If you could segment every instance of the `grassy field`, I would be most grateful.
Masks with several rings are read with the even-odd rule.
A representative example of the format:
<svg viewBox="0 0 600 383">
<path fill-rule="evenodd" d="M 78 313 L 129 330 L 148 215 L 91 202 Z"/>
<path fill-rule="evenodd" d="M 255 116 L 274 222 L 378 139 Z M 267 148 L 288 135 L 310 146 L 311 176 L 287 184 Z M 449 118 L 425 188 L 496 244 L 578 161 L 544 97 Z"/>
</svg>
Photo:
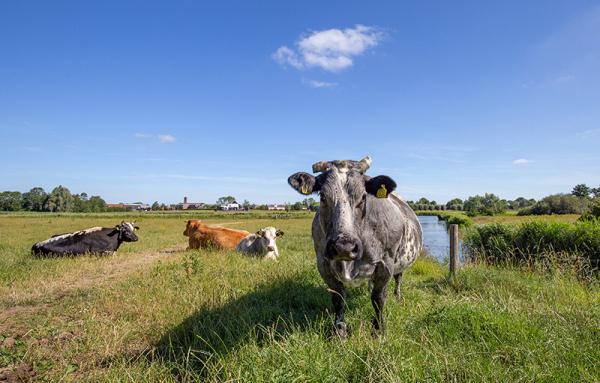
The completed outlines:
<svg viewBox="0 0 600 383">
<path fill-rule="evenodd" d="M 370 327 L 372 312 L 366 286 L 353 291 L 348 301 L 347 320 L 353 332 L 347 341 L 331 338 L 330 299 L 316 270 L 310 234 L 310 213 L 295 216 L 239 215 L 205 215 L 209 222 L 252 231 L 271 224 L 287 233 L 279 241 L 280 262 L 262 261 L 223 251 L 185 251 L 186 239 L 182 234 L 187 215 L 138 215 L 140 242 L 123 245 L 116 257 L 95 257 L 36 259 L 28 254 L 32 243 L 54 234 L 99 225 L 112 226 L 126 215 L 0 215 L 0 344 L 0 377 L 34 374 L 39 381 L 194 381 L 293 382 L 519 381 L 600 381 L 600 290 L 565 275 L 548 275 L 484 266 L 466 266 L 453 281 L 446 278 L 446 267 L 422 256 L 406 275 L 401 302 L 389 299 L 385 310 L 388 327 L 386 335 L 373 338 Z"/>
</svg>

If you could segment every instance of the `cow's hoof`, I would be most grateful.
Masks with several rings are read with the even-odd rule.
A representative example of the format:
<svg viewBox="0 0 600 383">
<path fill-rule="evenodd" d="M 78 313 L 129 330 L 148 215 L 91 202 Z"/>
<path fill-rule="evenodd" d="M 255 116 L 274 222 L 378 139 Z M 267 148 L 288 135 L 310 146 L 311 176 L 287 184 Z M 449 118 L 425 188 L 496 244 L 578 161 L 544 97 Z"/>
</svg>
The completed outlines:
<svg viewBox="0 0 600 383">
<path fill-rule="evenodd" d="M 348 336 L 349 331 L 348 328 L 347 324 L 344 322 L 339 322 L 334 324 L 334 334 L 338 337 L 342 339 L 346 339 Z"/>
<path fill-rule="evenodd" d="M 375 336 L 379 336 L 384 334 L 385 332 L 385 326 L 376 319 L 374 319 L 376 318 L 372 319 L 372 335 Z"/>
</svg>

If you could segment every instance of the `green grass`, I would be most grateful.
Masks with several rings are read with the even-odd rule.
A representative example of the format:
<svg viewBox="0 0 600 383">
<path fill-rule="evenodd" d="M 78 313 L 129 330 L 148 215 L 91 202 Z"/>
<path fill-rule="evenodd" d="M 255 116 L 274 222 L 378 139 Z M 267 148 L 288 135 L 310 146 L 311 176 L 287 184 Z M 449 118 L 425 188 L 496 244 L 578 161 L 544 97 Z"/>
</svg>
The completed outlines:
<svg viewBox="0 0 600 383">
<path fill-rule="evenodd" d="M 279 262 L 262 261 L 226 251 L 161 251 L 185 248 L 184 223 L 181 217 L 147 215 L 137 218 L 141 228 L 139 242 L 125 245 L 115 258 L 88 257 L 41 260 L 29 256 L 30 244 L 51 234 L 97 225 L 113 225 L 124 216 L 40 216 L 0 216 L 0 336 L 16 338 L 16 345 L 10 349 L 0 348 L 0 367 L 32 363 L 41 381 L 196 381 L 293 382 L 516 381 L 600 381 L 600 289 L 563 274 L 544 275 L 514 268 L 474 265 L 463 268 L 454 279 L 448 280 L 445 267 L 424 256 L 405 274 L 402 301 L 388 300 L 385 310 L 388 328 L 384 336 L 372 337 L 370 323 L 373 313 L 366 286 L 353 290 L 347 302 L 346 317 L 353 333 L 345 342 L 331 337 L 330 299 L 316 268 L 310 233 L 310 217 L 274 220 L 269 218 L 237 219 L 214 217 L 209 221 L 251 231 L 272 224 L 286 233 L 278 242 L 281 255 Z"/>
</svg>

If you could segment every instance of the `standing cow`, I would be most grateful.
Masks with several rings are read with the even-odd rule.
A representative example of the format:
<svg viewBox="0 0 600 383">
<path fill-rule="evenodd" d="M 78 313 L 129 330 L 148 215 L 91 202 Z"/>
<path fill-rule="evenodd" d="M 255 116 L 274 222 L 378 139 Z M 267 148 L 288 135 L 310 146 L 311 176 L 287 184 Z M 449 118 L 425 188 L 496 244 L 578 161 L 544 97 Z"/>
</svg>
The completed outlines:
<svg viewBox="0 0 600 383">
<path fill-rule="evenodd" d="M 139 240 L 134 231 L 140 229 L 134 223 L 122 221 L 120 224 L 112 228 L 95 227 L 71 233 L 55 235 L 48 239 L 37 243 L 32 246 L 32 253 L 35 255 L 77 255 L 86 253 L 105 254 L 115 254 L 122 242 L 134 242 Z"/>
<path fill-rule="evenodd" d="M 332 292 L 332 301 L 335 313 L 335 332 L 344 338 L 347 334 L 347 326 L 344 320 L 344 303 L 347 288 L 368 279 L 372 283 L 371 299 L 375 312 L 373 324 L 375 330 L 384 330 L 383 311 L 388 283 L 393 275 L 396 283 L 394 294 L 399 299 L 402 274 L 416 259 L 422 248 L 422 231 L 418 219 L 407 203 L 391 192 L 397 185 L 391 178 L 383 175 L 372 178 L 364 174 L 372 164 L 369 156 L 360 161 L 322 161 L 313 165 L 313 173 L 322 173 L 316 177 L 304 172 L 295 173 L 287 179 L 292 188 L 305 195 L 318 192 L 320 196 L 320 207 L 313 220 L 312 235 L 317 257 L 317 267 L 322 277 Z"/>
</svg>

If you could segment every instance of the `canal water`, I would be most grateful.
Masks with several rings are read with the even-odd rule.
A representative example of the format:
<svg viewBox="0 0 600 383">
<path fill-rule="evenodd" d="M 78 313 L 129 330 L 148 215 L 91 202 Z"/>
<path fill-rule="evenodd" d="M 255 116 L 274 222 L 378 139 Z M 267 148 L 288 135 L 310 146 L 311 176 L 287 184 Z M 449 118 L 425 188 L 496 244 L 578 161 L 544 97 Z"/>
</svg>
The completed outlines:
<svg viewBox="0 0 600 383">
<path fill-rule="evenodd" d="M 437 216 L 417 216 L 420 222 L 423 230 L 423 236 L 424 248 L 429 255 L 438 260 L 443 262 L 449 260 L 449 234 L 447 230 L 445 222 L 440 220 Z M 462 245 L 460 257 L 462 258 Z"/>
</svg>

